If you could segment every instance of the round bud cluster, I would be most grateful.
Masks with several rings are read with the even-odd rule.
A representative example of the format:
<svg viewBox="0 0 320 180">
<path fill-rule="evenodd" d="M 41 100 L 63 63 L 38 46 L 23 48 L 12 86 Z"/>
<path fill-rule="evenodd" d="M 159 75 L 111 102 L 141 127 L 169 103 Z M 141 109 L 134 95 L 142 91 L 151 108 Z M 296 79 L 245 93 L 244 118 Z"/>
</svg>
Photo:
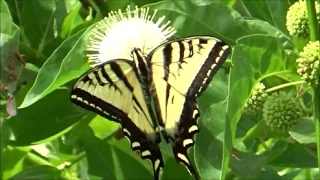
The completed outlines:
<svg viewBox="0 0 320 180">
<path fill-rule="evenodd" d="M 269 96 L 268 96 L 263 109 L 263 119 L 266 123 L 267 126 L 272 130 L 278 132 L 285 132 L 290 130 L 293 126 L 297 124 L 300 119 L 302 115 L 302 113 L 300 105 L 297 100 L 293 97 L 284 92 L 280 92 L 278 93 L 276 92 Z"/>
<path fill-rule="evenodd" d="M 264 84 L 259 82 L 259 83 L 255 85 L 253 89 L 252 94 L 245 105 L 245 113 L 247 113 L 249 115 L 255 115 L 253 116 L 260 114 L 262 111 L 263 105 L 268 95 L 267 94 L 264 89 L 266 89 L 265 88 Z"/>
<path fill-rule="evenodd" d="M 290 35 L 293 35 L 304 38 L 308 38 L 310 33 L 309 31 L 308 18 L 306 3 L 305 1 L 300 0 L 293 4 L 289 9 L 286 16 L 286 25 Z M 316 0 L 316 14 L 318 23 L 320 24 L 320 6 L 318 2 Z"/>
<path fill-rule="evenodd" d="M 300 52 L 299 56 L 296 61 L 297 63 L 297 71 L 301 78 L 310 84 L 320 85 L 320 81 L 320 41 L 316 41 L 314 42 L 309 42 L 304 48 L 302 52 Z"/>
</svg>

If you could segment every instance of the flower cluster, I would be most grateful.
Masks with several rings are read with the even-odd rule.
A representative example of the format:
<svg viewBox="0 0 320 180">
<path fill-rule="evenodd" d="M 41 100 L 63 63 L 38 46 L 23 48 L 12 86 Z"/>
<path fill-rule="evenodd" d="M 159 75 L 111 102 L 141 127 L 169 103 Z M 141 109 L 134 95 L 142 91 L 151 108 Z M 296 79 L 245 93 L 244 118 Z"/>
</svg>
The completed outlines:
<svg viewBox="0 0 320 180">
<path fill-rule="evenodd" d="M 252 93 L 250 97 L 245 105 L 245 112 L 249 115 L 257 115 L 261 113 L 262 112 L 263 104 L 264 104 L 267 97 L 268 96 L 264 89 L 266 89 L 265 88 L 264 84 L 259 82 L 259 83 L 254 86 Z"/>
<path fill-rule="evenodd" d="M 313 42 L 309 42 L 304 48 L 302 52 L 300 52 L 299 57 L 296 61 L 297 63 L 297 71 L 303 80 L 304 80 L 310 84 L 314 84 L 319 85 L 320 83 L 320 41 L 317 41 Z"/>
<path fill-rule="evenodd" d="M 306 3 L 305 1 L 301 0 L 293 4 L 289 9 L 286 16 L 286 25 L 290 35 L 293 35 L 304 38 L 308 38 L 310 33 L 309 31 L 308 18 Z M 320 24 L 320 6 L 318 2 L 314 2 L 316 3 L 316 10 L 318 23 Z"/>
<path fill-rule="evenodd" d="M 89 52 L 87 56 L 92 67 L 96 66 L 104 62 L 114 59 L 132 59 L 131 52 L 134 48 L 140 48 L 143 53 L 148 54 L 149 52 L 172 36 L 176 32 L 173 28 L 169 26 L 170 22 L 164 23 L 164 16 L 160 17 L 156 22 L 155 20 L 156 10 L 151 17 L 149 14 L 149 8 L 139 8 L 136 6 L 134 10 L 130 10 L 130 5 L 126 10 L 126 14 L 123 14 L 120 9 L 118 12 L 112 12 L 108 14 L 108 17 L 98 22 L 94 29 L 92 30 L 92 34 L 90 38 L 90 43 L 87 49 Z"/>
<path fill-rule="evenodd" d="M 264 105 L 263 112 L 263 119 L 266 123 L 267 126 L 272 130 L 278 132 L 285 132 L 290 130 L 293 126 L 297 124 L 300 119 L 302 115 L 301 109 L 300 105 L 295 98 L 291 96 L 284 92 L 280 92 L 278 93 L 276 92 L 269 96 L 268 97 Z"/>
</svg>

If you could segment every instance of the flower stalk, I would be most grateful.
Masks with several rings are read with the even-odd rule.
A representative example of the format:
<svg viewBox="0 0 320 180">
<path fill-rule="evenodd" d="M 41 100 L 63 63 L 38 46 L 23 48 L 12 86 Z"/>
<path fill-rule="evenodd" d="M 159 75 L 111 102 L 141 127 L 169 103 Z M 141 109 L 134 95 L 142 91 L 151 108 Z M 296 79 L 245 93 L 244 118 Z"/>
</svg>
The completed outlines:
<svg viewBox="0 0 320 180">
<path fill-rule="evenodd" d="M 315 5 L 316 2 L 313 0 L 307 0 L 306 3 L 307 5 L 308 21 L 310 32 L 310 39 L 311 41 L 315 41 L 319 39 L 319 24 L 318 24 L 316 12 Z"/>
<path fill-rule="evenodd" d="M 312 85 L 313 93 L 313 116 L 315 124 L 316 133 L 317 149 L 317 157 L 319 172 L 320 170 L 320 111 L 320 92 L 319 88 L 320 88 L 319 84 L 314 84 Z M 320 40 L 319 35 L 319 25 L 317 19 L 315 3 L 317 2 L 313 1 L 309 0 L 310 1 L 306 1 L 307 7 L 308 18 L 310 33 L 310 39 L 311 41 L 315 41 Z"/>
</svg>

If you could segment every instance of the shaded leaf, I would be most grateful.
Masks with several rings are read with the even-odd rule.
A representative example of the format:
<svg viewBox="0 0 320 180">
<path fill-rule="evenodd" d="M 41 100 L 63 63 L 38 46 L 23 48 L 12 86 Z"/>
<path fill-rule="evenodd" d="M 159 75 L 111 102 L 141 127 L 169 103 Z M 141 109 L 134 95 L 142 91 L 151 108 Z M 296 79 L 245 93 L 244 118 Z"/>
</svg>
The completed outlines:
<svg viewBox="0 0 320 180">
<path fill-rule="evenodd" d="M 309 118 L 302 118 L 300 122 L 295 126 L 294 125 L 293 129 L 289 132 L 292 137 L 300 143 L 305 144 L 312 143 L 316 143 L 316 138 L 315 125 L 313 120 Z"/>
<path fill-rule="evenodd" d="M 197 137 L 195 144 L 194 156 L 196 165 L 201 178 L 206 179 L 219 179 L 221 175 L 222 150 L 223 144 L 223 140 L 225 124 L 225 112 L 226 114 L 225 108 L 226 104 L 224 102 L 220 102 L 210 106 L 201 117 L 199 121 L 199 126 L 200 132 Z"/>
<path fill-rule="evenodd" d="M 45 165 L 40 165 L 38 166 L 34 166 L 30 168 L 28 168 L 22 171 L 16 175 L 10 178 L 9 180 L 22 180 L 20 179 L 29 180 L 34 180 L 53 179 L 61 179 L 60 171 L 54 167 Z"/>
<path fill-rule="evenodd" d="M 89 173 L 94 175 L 103 177 L 107 179 L 151 179 L 151 173 L 144 168 L 139 162 L 135 160 L 130 156 L 113 146 L 95 137 L 88 137 L 85 141 L 85 149 L 87 154 L 87 158 L 89 166 Z M 99 161 L 96 160 L 99 159 Z M 150 165 L 151 167 L 151 162 Z"/>
<path fill-rule="evenodd" d="M 26 96 L 23 102 L 19 108 L 23 108 L 27 107 L 31 105 L 59 87 L 74 78 L 78 76 L 86 69 L 88 69 L 88 65 L 84 58 L 84 51 L 86 47 L 86 43 L 82 42 L 88 38 L 84 35 L 83 37 L 84 30 L 72 36 L 65 41 L 49 58 L 41 68 L 38 74 L 34 84 Z"/>
<path fill-rule="evenodd" d="M 14 117 L 7 121 L 13 133 L 15 138 L 13 142 L 16 145 L 28 145 L 45 139 L 54 136 L 56 137 L 60 135 L 69 127 L 76 122 L 84 118 L 85 114 L 82 110 L 82 112 L 69 101 L 69 90 L 56 90 L 51 94 L 34 105 L 27 108 L 21 109 L 18 111 L 18 115 Z M 48 141 L 49 139 L 45 140 Z"/>
</svg>

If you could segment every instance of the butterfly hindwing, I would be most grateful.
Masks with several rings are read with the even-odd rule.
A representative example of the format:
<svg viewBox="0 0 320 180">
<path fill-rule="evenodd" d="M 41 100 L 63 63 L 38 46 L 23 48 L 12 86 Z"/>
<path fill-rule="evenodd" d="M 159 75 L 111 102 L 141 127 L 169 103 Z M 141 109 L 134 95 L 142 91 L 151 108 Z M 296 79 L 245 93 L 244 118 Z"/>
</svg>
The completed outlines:
<svg viewBox="0 0 320 180">
<path fill-rule="evenodd" d="M 151 52 L 148 57 L 150 61 L 150 66 L 153 82 L 153 98 L 154 96 L 157 112 L 157 117 L 160 125 L 163 129 L 162 131 L 166 140 L 171 143 L 176 160 L 182 163 L 186 166 L 190 173 L 195 174 L 194 169 L 187 155 L 187 149 L 194 145 L 193 137 L 199 130 L 197 124 L 197 120 L 200 115 L 196 102 L 196 98 L 206 89 L 213 76 L 222 65 L 226 59 L 230 52 L 230 47 L 223 42 L 215 38 L 209 37 L 193 37 L 185 39 L 170 41 L 161 45 Z"/>
<path fill-rule="evenodd" d="M 74 85 L 71 94 L 71 101 L 76 104 L 86 109 L 93 111 L 106 118 L 120 123 L 125 136 L 130 140 L 132 149 L 140 151 L 142 158 L 147 158 L 152 161 L 154 169 L 154 176 L 158 178 L 161 167 L 163 169 L 163 159 L 159 147 L 160 137 L 157 131 L 156 124 L 150 110 L 150 96 L 148 96 L 148 92 L 142 86 L 138 78 L 133 61 L 118 59 L 116 60 L 109 61 L 94 68 L 82 76 Z"/>
</svg>

